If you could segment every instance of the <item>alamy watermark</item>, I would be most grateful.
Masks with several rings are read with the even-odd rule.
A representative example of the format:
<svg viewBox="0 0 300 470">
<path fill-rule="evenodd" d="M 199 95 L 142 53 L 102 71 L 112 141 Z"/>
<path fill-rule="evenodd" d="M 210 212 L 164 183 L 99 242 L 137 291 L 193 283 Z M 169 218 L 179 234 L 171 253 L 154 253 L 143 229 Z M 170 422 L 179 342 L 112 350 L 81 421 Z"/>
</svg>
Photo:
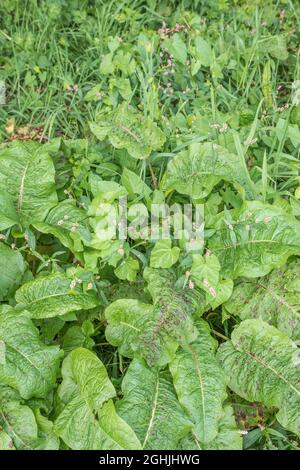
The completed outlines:
<svg viewBox="0 0 300 470">
<path fill-rule="evenodd" d="M 4 105 L 6 102 L 6 91 L 5 82 L 2 80 L 0 80 L 0 105 Z"/>
<path fill-rule="evenodd" d="M 204 208 L 203 204 L 181 204 L 175 203 L 170 206 L 164 203 L 154 204 L 147 206 L 142 203 L 128 204 L 127 197 L 120 197 L 118 201 L 112 204 L 104 203 L 99 203 L 94 212 L 95 218 L 95 233 L 98 240 L 111 240 L 115 239 L 122 240 L 129 238 L 136 240 L 145 240 L 156 241 L 160 239 L 171 239 L 185 241 L 187 249 L 191 249 L 202 248 L 204 241 Z"/>
</svg>

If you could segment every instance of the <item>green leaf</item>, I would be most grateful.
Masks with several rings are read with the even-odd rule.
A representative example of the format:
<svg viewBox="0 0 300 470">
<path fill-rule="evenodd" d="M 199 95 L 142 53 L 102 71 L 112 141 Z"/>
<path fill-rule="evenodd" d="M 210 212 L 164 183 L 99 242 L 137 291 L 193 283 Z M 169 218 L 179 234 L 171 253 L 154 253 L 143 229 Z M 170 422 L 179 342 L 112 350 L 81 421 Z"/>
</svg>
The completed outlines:
<svg viewBox="0 0 300 470">
<path fill-rule="evenodd" d="M 67 354 L 73 350 L 79 347 L 83 347 L 87 349 L 92 349 L 95 343 L 89 336 L 85 335 L 80 326 L 75 325 L 69 327 L 63 337 L 62 342 L 62 347 L 65 353 Z"/>
<path fill-rule="evenodd" d="M 151 190 L 147 185 L 138 175 L 127 168 L 125 167 L 122 174 L 121 179 L 123 185 L 126 189 L 130 195 L 135 195 L 135 194 L 143 196 L 148 196 L 150 195 L 152 191 Z"/>
<path fill-rule="evenodd" d="M 204 198 L 209 195 L 215 185 L 222 180 L 234 184 L 242 194 L 245 193 L 252 200 L 255 196 L 255 191 L 253 183 L 249 180 L 249 176 L 240 161 L 238 155 L 231 153 L 226 149 L 216 144 L 208 143 L 196 143 L 189 146 L 188 149 L 178 153 L 174 158 L 169 161 L 166 171 L 161 182 L 161 188 L 165 191 L 169 192 L 175 190 L 182 194 L 186 194 L 195 199 Z"/>
<path fill-rule="evenodd" d="M 43 146 L 32 142 L 23 143 L 16 141 L 11 144 L 0 149 L 0 192 L 4 192 L 9 194 L 22 224 L 28 225 L 35 221 L 43 221 L 49 211 L 57 202 L 57 197 L 55 187 L 55 174 L 54 165 L 47 151 L 43 150 Z"/>
<path fill-rule="evenodd" d="M 123 74 L 127 76 L 131 75 L 135 72 L 136 66 L 135 61 L 130 53 L 131 52 L 123 52 L 122 50 L 118 50 L 114 58 L 114 64 L 116 68 L 120 70 Z"/>
<path fill-rule="evenodd" d="M 286 139 L 286 138 L 290 139 L 293 146 L 297 148 L 300 142 L 300 133 L 299 126 L 296 124 L 289 124 L 287 127 L 287 123 L 285 119 L 279 118 L 275 129 L 276 135 L 278 137 L 279 141 L 282 141 Z"/>
<path fill-rule="evenodd" d="M 0 231 L 5 230 L 10 227 L 14 225 L 19 223 L 19 217 L 11 196 L 9 193 L 0 191 Z"/>
<path fill-rule="evenodd" d="M 54 428 L 56 433 L 72 450 L 105 450 L 140 449 L 140 443 L 132 430 L 117 414 L 111 400 L 116 394 L 115 390 L 108 377 L 105 367 L 95 354 L 83 348 L 78 348 L 70 353 L 63 362 L 62 371 L 63 381 L 59 388 L 58 393 L 64 408 L 56 420 Z"/>
<path fill-rule="evenodd" d="M 211 56 L 212 54 L 211 47 L 208 42 L 201 37 L 196 37 L 195 42 L 196 52 L 196 56 L 197 58 L 203 66 L 208 67 L 210 66 L 211 62 Z"/>
<path fill-rule="evenodd" d="M 221 267 L 217 257 L 212 254 L 208 256 L 203 256 L 196 254 L 193 257 L 193 261 L 191 271 L 190 270 L 191 277 L 199 288 L 203 289 L 206 293 L 206 301 L 210 304 L 213 309 L 215 309 L 220 305 L 230 298 L 233 288 L 233 281 L 230 279 L 222 280 L 220 276 L 220 271 Z"/>
<path fill-rule="evenodd" d="M 191 274 L 193 279 L 199 286 L 205 287 L 207 286 L 203 286 L 203 281 L 207 280 L 208 284 L 214 286 L 215 288 L 219 281 L 220 264 L 217 257 L 214 255 L 206 256 L 202 256 L 196 253 L 193 257 L 193 262 L 191 270 Z"/>
<path fill-rule="evenodd" d="M 199 332 L 199 336 L 195 341 L 184 348 L 178 350 L 176 356 L 169 365 L 177 395 L 180 403 L 187 412 L 194 425 L 193 433 L 200 442 L 208 443 L 214 439 L 218 432 L 219 422 L 223 415 L 223 402 L 226 397 L 226 383 L 225 376 L 215 356 L 216 342 L 210 335 L 210 328 L 207 322 L 203 320 L 198 320 L 197 324 Z"/>
<path fill-rule="evenodd" d="M 135 281 L 137 273 L 139 269 L 139 265 L 138 261 L 129 256 L 128 258 L 121 262 L 121 263 L 114 271 L 117 277 L 122 280 L 127 280 L 133 282 Z"/>
<path fill-rule="evenodd" d="M 0 431 L 0 450 L 15 450 L 15 448 L 12 440 L 8 434 L 5 431 L 1 430 Z M 0 416 L 0 420 L 1 422 L 1 418 Z"/>
<path fill-rule="evenodd" d="M 295 262 L 273 271 L 268 276 L 257 279 L 244 279 L 234 288 L 232 296 L 225 305 L 226 310 L 231 314 L 239 316 L 242 320 L 254 318 L 263 320 L 274 326 L 295 340 L 300 340 L 300 285 L 299 281 L 300 263 Z"/>
<path fill-rule="evenodd" d="M 110 85 L 111 89 L 116 88 L 124 100 L 129 100 L 132 94 L 132 91 L 129 79 L 122 78 L 118 78 L 116 79 L 114 78 L 110 80 Z"/>
<path fill-rule="evenodd" d="M 85 293 L 82 288 L 82 284 L 77 283 L 74 288 L 71 284 L 72 280 L 62 273 L 55 273 L 47 276 L 42 276 L 25 283 L 21 287 L 16 293 L 15 299 L 20 305 L 28 310 L 33 318 L 48 318 L 63 315 L 71 311 L 84 310 L 89 310 L 99 305 L 99 301 L 94 293 Z"/>
<path fill-rule="evenodd" d="M 164 43 L 164 47 L 167 47 L 170 54 L 174 56 L 175 60 L 177 60 L 184 65 L 186 65 L 187 57 L 187 48 L 180 34 L 176 33 L 171 39 L 167 39 Z"/>
<path fill-rule="evenodd" d="M 242 322 L 232 333 L 231 340 L 221 345 L 218 352 L 218 356 L 229 379 L 229 386 L 233 391 L 247 400 L 260 402 L 268 407 L 275 407 L 279 410 L 276 416 L 282 426 L 299 435 L 300 431 L 300 371 L 299 367 L 300 359 L 297 347 L 285 334 L 261 320 L 250 319 Z"/>
<path fill-rule="evenodd" d="M 157 241 L 154 247 L 151 252 L 150 261 L 150 266 L 153 268 L 169 268 L 178 261 L 180 250 L 177 246 L 172 248 L 172 244 L 171 240 L 166 239 L 166 240 L 162 239 Z"/>
<path fill-rule="evenodd" d="M 193 321 L 192 315 L 200 310 L 203 299 L 202 295 L 196 289 L 192 290 L 188 289 L 177 291 L 175 289 L 176 278 L 174 274 L 171 270 L 166 270 L 147 268 L 144 271 L 144 278 L 147 283 L 147 287 L 153 300 L 154 308 L 160 312 L 160 319 L 157 327 L 158 331 L 162 330 L 167 332 L 168 335 L 180 344 L 189 344 L 197 337 L 198 333 Z"/>
<path fill-rule="evenodd" d="M 243 446 L 243 439 L 240 431 L 237 427 L 234 416 L 232 407 L 229 405 L 224 406 L 224 414 L 220 421 L 219 426 L 218 434 L 210 443 L 206 444 L 202 444 L 202 449 L 207 450 L 242 450 Z"/>
<path fill-rule="evenodd" d="M 112 53 L 108 53 L 102 57 L 102 60 L 100 66 L 100 73 L 104 75 L 108 75 L 113 73 L 115 69 L 115 67 L 112 60 L 113 56 L 113 54 Z"/>
<path fill-rule="evenodd" d="M 38 434 L 39 438 L 37 442 L 35 442 L 33 446 L 35 450 L 58 450 L 60 444 L 59 439 L 54 433 L 54 426 L 53 422 L 49 420 L 44 416 L 40 412 L 40 410 L 35 410 L 34 412 L 36 421 L 38 426 Z"/>
<path fill-rule="evenodd" d="M 117 410 L 121 417 L 134 429 L 142 444 L 142 449 L 157 450 L 169 450 L 176 449 L 180 439 L 191 430 L 192 424 L 185 414 L 176 397 L 170 376 L 167 371 L 160 371 L 154 368 L 149 368 L 144 361 L 135 358 L 130 365 L 122 383 L 123 399 L 117 403 Z"/>
<path fill-rule="evenodd" d="M 225 405 L 224 410 L 224 414 L 219 423 L 219 427 L 217 436 L 213 440 L 206 444 L 199 442 L 193 433 L 188 434 L 180 443 L 180 448 L 183 450 L 243 450 L 243 439 L 241 433 L 237 428 L 234 416 L 232 407 L 229 405 Z"/>
<path fill-rule="evenodd" d="M 16 401 L 8 401 L 0 404 L 0 427 L 2 427 L 9 437 L 9 445 L 19 450 L 30 450 L 33 448 L 33 444 L 38 440 L 38 430 L 33 411 L 28 406 L 20 404 Z"/>
<path fill-rule="evenodd" d="M 174 355 L 178 345 L 176 341 L 169 337 L 167 332 L 160 326 L 161 316 L 160 311 L 152 306 L 141 302 L 135 299 L 119 299 L 109 305 L 105 311 L 105 317 L 108 322 L 105 333 L 107 341 L 114 346 L 119 348 L 119 352 L 126 357 L 132 358 L 135 355 L 139 355 L 146 359 L 150 365 L 156 364 L 163 365 L 167 364 Z"/>
<path fill-rule="evenodd" d="M 0 241 L 0 301 L 7 300 L 15 291 L 18 288 L 22 281 L 26 266 L 22 256 L 20 252 L 12 249 Z"/>
<path fill-rule="evenodd" d="M 108 138 L 113 146 L 118 149 L 126 149 L 131 156 L 138 159 L 144 159 L 148 158 L 152 151 L 160 149 L 166 140 L 164 134 L 158 126 L 149 117 L 145 118 L 143 114 L 137 111 L 124 102 L 124 103 L 118 106 L 116 110 L 104 115 L 100 115 L 96 123 L 90 123 L 90 128 L 93 134 L 100 140 Z"/>
<path fill-rule="evenodd" d="M 44 222 L 37 222 L 32 225 L 39 231 L 46 234 L 51 234 L 58 238 L 60 242 L 76 255 L 79 252 L 83 251 L 83 242 L 89 243 L 91 236 L 86 224 L 87 216 L 86 212 L 76 206 L 76 203 L 72 201 L 67 200 L 61 202 L 50 211 Z"/>
<path fill-rule="evenodd" d="M 39 337 L 39 332 L 32 322 L 29 317 L 29 313 L 25 311 L 20 312 L 11 308 L 4 311 L 0 311 L 0 342 L 5 343 L 5 360 L 0 362 L 0 380 L 6 384 L 18 390 L 21 396 L 26 399 L 33 397 L 44 397 L 51 390 L 55 383 L 58 371 L 60 359 L 63 353 L 60 351 L 58 346 L 47 346 L 42 343 Z"/>
<path fill-rule="evenodd" d="M 284 264 L 291 255 L 300 253 L 300 223 L 293 215 L 289 214 L 283 209 L 274 205 L 265 204 L 259 201 L 244 202 L 240 209 L 232 211 L 233 221 L 231 227 L 222 220 L 214 234 L 209 240 L 208 245 L 213 254 L 217 256 L 221 265 L 221 274 L 225 277 L 234 279 L 241 276 L 250 277 L 258 277 L 268 274 L 271 270 Z M 235 240 L 232 239 L 232 231 L 235 235 Z"/>
<path fill-rule="evenodd" d="M 45 417 L 41 415 L 39 411 L 34 412 L 29 406 L 22 404 L 15 400 L 5 401 L 0 404 L 0 425 L 6 432 L 6 441 L 8 445 L 8 450 L 14 449 L 21 450 L 58 450 L 59 446 L 59 440 L 52 432 L 54 424 Z M 1 431 L 0 433 L 0 450 L 1 448 Z"/>
<path fill-rule="evenodd" d="M 102 85 L 98 84 L 98 85 L 93 86 L 86 94 L 84 97 L 84 100 L 88 102 L 96 102 L 100 100 L 103 96 Z"/>
</svg>

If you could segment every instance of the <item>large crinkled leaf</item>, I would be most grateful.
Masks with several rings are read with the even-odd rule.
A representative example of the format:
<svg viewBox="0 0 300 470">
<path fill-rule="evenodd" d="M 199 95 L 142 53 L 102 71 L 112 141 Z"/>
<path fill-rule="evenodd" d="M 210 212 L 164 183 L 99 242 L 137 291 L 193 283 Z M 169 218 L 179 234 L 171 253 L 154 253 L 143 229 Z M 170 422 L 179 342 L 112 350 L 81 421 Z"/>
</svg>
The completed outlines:
<svg viewBox="0 0 300 470">
<path fill-rule="evenodd" d="M 35 414 L 29 406 L 20 403 L 20 402 L 12 400 L 13 401 L 2 401 L 0 404 L 0 425 L 5 431 L 8 450 L 11 448 L 19 450 L 58 450 L 59 446 L 59 439 L 52 433 L 53 423 L 38 413 Z M 0 450 L 2 450 L 1 443 L 1 431 L 0 434 Z"/>
<path fill-rule="evenodd" d="M 223 220 L 218 225 L 215 232 L 208 241 L 209 248 L 219 259 L 221 266 L 221 273 L 224 277 L 233 279 L 243 276 L 251 278 L 267 275 L 273 269 L 282 266 L 292 254 L 300 254 L 300 222 L 293 216 L 280 207 L 256 201 L 244 203 L 241 208 L 231 212 L 233 222 L 229 225 Z"/>
<path fill-rule="evenodd" d="M 247 171 L 237 155 L 216 144 L 208 143 L 196 143 L 189 146 L 188 149 L 179 153 L 169 162 L 161 183 L 161 188 L 166 191 L 175 190 L 182 194 L 186 194 L 195 199 L 203 198 L 209 195 L 215 185 L 222 180 L 232 183 L 237 186 L 241 192 L 245 192 L 248 198 L 252 200 L 255 195 L 255 189 Z"/>
<path fill-rule="evenodd" d="M 193 433 L 188 434 L 180 443 L 180 449 L 185 450 L 242 450 L 243 446 L 243 441 L 242 436 L 240 431 L 237 427 L 233 413 L 233 408 L 229 405 L 224 405 L 224 414 L 221 419 L 219 425 L 218 433 L 214 439 L 208 443 L 200 443 L 197 439 Z"/>
<path fill-rule="evenodd" d="M 91 237 L 91 236 L 86 225 L 87 216 L 85 211 L 77 207 L 73 201 L 66 200 L 66 201 L 61 202 L 50 211 L 44 222 L 38 222 L 33 224 L 36 229 L 42 233 L 51 234 L 58 238 L 63 245 L 70 249 L 74 254 L 78 255 L 83 249 L 82 241 L 89 242 Z"/>
<path fill-rule="evenodd" d="M 49 155 L 42 145 L 31 142 L 20 142 L 16 141 L 6 146 L 0 148 L 0 191 L 7 192 L 10 196 L 22 224 L 28 225 L 35 221 L 43 221 L 49 211 L 57 202 L 57 197 L 55 187 L 55 172 L 54 165 Z"/>
<path fill-rule="evenodd" d="M 153 150 L 157 150 L 161 148 L 165 141 L 165 135 L 156 123 L 124 102 L 113 111 L 106 114 L 100 114 L 96 122 L 90 124 L 90 128 L 94 135 L 100 140 L 108 138 L 113 146 L 118 149 L 126 149 L 131 156 L 138 159 L 147 159 Z"/>
<path fill-rule="evenodd" d="M 39 332 L 32 322 L 29 317 L 29 313 L 25 311 L 17 311 L 11 308 L 9 309 L 2 309 L 0 312 L 0 343 L 3 347 L 0 364 L 0 380 L 6 384 L 18 390 L 21 396 L 26 399 L 33 397 L 44 397 L 53 387 L 57 377 L 60 359 L 63 354 L 60 350 L 58 346 L 47 346 L 42 343 L 39 337 Z"/>
<path fill-rule="evenodd" d="M 247 400 L 261 402 L 266 406 L 278 408 L 277 418 L 282 426 L 297 434 L 300 434 L 300 359 L 297 347 L 286 335 L 274 327 L 261 320 L 251 319 L 242 322 L 232 333 L 231 340 L 220 346 L 218 356 L 229 379 L 229 385 L 232 390 Z"/>
<path fill-rule="evenodd" d="M 193 433 L 200 442 L 208 443 L 214 439 L 218 432 L 219 423 L 224 413 L 223 408 L 223 402 L 226 397 L 226 383 L 225 376 L 215 356 L 216 342 L 210 335 L 210 328 L 207 322 L 200 319 L 197 323 L 199 335 L 195 341 L 184 348 L 178 350 L 176 356 L 169 365 L 173 380 L 175 389 L 180 403 L 187 412 L 194 425 Z"/>
<path fill-rule="evenodd" d="M 160 311 L 151 305 L 143 303 L 135 299 L 119 299 L 112 303 L 106 308 L 105 315 L 108 325 L 105 332 L 106 338 L 110 344 L 119 348 L 119 352 L 126 357 L 132 358 L 136 355 L 142 356 L 151 365 L 155 364 L 164 365 L 168 363 L 174 355 L 178 345 L 178 343 L 168 336 L 168 332 L 158 326 L 160 326 Z"/>
<path fill-rule="evenodd" d="M 28 310 L 33 318 L 39 319 L 60 316 L 72 311 L 91 309 L 99 305 L 99 301 L 94 293 L 83 292 L 82 284 L 77 284 L 74 288 L 71 284 L 72 280 L 64 274 L 58 273 L 47 276 L 43 276 L 32 280 L 22 285 L 20 289 L 16 292 L 16 300 L 20 305 Z"/>
<path fill-rule="evenodd" d="M 231 297 L 224 306 L 230 314 L 238 316 L 243 320 L 253 318 L 261 319 L 276 327 L 295 340 L 300 341 L 300 284 L 299 280 L 300 266 L 300 262 L 296 262 L 287 265 L 279 269 L 274 270 L 267 276 L 257 279 L 242 279 L 240 283 L 235 287 Z"/>
<path fill-rule="evenodd" d="M 77 348 L 71 352 L 63 362 L 62 371 L 63 381 L 59 388 L 58 393 L 63 406 L 63 410 L 55 421 L 55 432 L 73 450 L 106 450 L 139 449 L 140 444 L 135 434 L 129 426 L 117 414 L 112 399 L 116 394 L 114 387 L 109 379 L 105 367 L 95 354 L 83 348 Z"/>
<path fill-rule="evenodd" d="M 12 249 L 0 241 L 0 301 L 8 299 L 15 291 L 21 283 L 26 267 L 24 260 L 20 252 Z"/>
<path fill-rule="evenodd" d="M 156 331 L 165 330 L 168 335 L 176 340 L 180 344 L 187 344 L 191 342 L 196 338 L 198 333 L 193 321 L 192 315 L 200 310 L 204 302 L 202 293 L 195 289 L 192 290 L 188 289 L 176 290 L 175 287 L 176 278 L 173 272 L 170 270 L 147 268 L 144 271 L 144 278 L 147 283 L 147 287 L 153 300 L 153 305 L 160 313 L 159 320 Z"/>
<path fill-rule="evenodd" d="M 169 450 L 176 449 L 179 440 L 191 430 L 192 424 L 179 403 L 177 399 L 170 375 L 167 371 L 161 371 L 156 368 L 149 368 L 143 360 L 138 359 L 134 359 L 130 365 L 122 383 L 123 399 L 117 403 L 117 410 L 121 417 L 134 429 L 142 444 L 142 449 Z"/>
</svg>

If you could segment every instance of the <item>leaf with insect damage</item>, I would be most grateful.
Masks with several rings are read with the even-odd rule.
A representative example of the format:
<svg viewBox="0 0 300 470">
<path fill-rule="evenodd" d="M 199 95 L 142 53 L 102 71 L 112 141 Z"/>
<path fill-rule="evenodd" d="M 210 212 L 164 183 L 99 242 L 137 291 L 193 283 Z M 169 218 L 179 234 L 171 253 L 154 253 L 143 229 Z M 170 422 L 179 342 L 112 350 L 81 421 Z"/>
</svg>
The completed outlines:
<svg viewBox="0 0 300 470">
<path fill-rule="evenodd" d="M 274 326 L 295 340 L 300 341 L 300 284 L 299 280 L 300 264 L 298 260 L 281 268 L 274 270 L 267 276 L 255 279 L 241 279 L 234 289 L 231 298 L 223 305 L 228 313 L 238 316 L 243 320 L 254 318 L 263 320 Z"/>
</svg>

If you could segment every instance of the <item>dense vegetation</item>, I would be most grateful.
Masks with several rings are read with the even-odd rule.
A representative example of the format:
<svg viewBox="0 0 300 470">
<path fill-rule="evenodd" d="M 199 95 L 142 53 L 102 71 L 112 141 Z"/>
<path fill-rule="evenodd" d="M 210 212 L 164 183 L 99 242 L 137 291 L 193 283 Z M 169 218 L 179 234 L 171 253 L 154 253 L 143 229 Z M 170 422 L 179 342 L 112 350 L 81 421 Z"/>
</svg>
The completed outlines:
<svg viewBox="0 0 300 470">
<path fill-rule="evenodd" d="M 300 361 L 298 346 L 300 339 L 300 191 L 299 160 L 300 136 L 299 3 L 295 1 L 163 0 L 2 0 L 0 6 L 0 80 L 5 88 L 5 102 L 0 109 L 0 449 L 298 449 L 300 429 Z M 203 210 L 204 239 L 190 239 L 185 231 L 175 237 L 176 215 L 170 216 L 171 238 L 162 238 L 162 226 L 154 237 L 148 237 L 135 222 L 138 206 L 148 211 L 143 228 L 147 231 L 157 203 Z M 112 212 L 119 223 L 123 215 L 119 200 L 127 198 L 127 223 L 134 226 L 124 237 L 103 239 L 101 235 Z"/>
</svg>

